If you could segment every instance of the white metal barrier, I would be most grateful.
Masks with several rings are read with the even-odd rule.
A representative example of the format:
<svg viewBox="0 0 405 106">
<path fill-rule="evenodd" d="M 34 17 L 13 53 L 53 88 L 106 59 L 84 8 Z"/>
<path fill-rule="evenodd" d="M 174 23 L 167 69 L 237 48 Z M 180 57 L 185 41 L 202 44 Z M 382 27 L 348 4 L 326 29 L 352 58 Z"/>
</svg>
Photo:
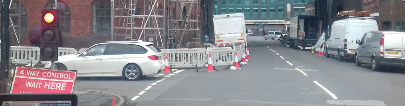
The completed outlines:
<svg viewBox="0 0 405 106">
<path fill-rule="evenodd" d="M 60 47 L 58 49 L 58 56 L 69 55 L 74 55 L 78 53 L 76 49 L 72 48 Z"/>
<path fill-rule="evenodd" d="M 174 68 L 184 68 L 199 67 L 203 67 L 205 64 L 207 60 L 206 49 L 204 48 L 194 48 L 192 49 L 162 49 L 163 56 L 168 56 L 169 65 L 173 66 L 171 67 Z"/>
<path fill-rule="evenodd" d="M 207 50 L 207 54 L 211 54 L 212 61 L 212 65 L 215 66 L 232 65 L 233 65 L 235 57 L 234 59 L 234 53 L 232 48 L 230 47 L 222 47 L 220 48 L 210 48 Z"/>
<path fill-rule="evenodd" d="M 11 46 L 11 50 L 10 55 L 13 64 L 37 64 L 40 60 L 40 49 L 38 47 L 20 46 Z"/>
</svg>

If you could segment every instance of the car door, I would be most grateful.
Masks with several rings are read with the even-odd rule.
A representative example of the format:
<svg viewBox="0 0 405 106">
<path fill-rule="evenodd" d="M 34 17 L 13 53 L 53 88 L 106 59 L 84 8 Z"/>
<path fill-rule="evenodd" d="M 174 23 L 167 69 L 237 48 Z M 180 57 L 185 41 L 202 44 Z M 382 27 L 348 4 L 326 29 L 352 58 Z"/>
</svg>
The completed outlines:
<svg viewBox="0 0 405 106">
<path fill-rule="evenodd" d="M 357 53 L 359 61 L 364 62 L 365 61 L 365 57 L 367 53 L 365 53 L 367 49 L 366 46 L 366 42 L 365 44 L 366 40 L 367 32 L 362 38 L 359 43 L 359 47 L 357 49 Z"/>
<path fill-rule="evenodd" d="M 373 40 L 372 38 L 374 34 L 375 36 L 375 33 L 369 33 L 371 32 L 367 33 L 366 34 L 364 37 L 364 41 L 365 39 L 364 43 L 366 44 L 363 44 L 364 46 L 362 58 L 365 62 L 370 63 L 371 63 L 371 58 L 373 54 L 373 51 L 372 51 L 374 48 L 373 44 Z"/>
<path fill-rule="evenodd" d="M 104 52 L 105 49 L 107 45 L 103 44 L 99 44 L 101 45 L 96 45 L 87 50 L 83 53 L 76 59 L 74 64 L 75 68 L 76 69 L 78 74 L 80 75 L 80 74 L 84 76 L 93 75 L 101 70 L 103 63 L 102 65 L 102 60 Z"/>
<path fill-rule="evenodd" d="M 123 68 L 127 63 L 125 56 L 128 52 L 129 51 L 126 45 L 129 45 L 127 44 L 109 44 L 107 47 L 105 54 L 106 57 L 103 60 L 102 72 L 106 73 L 107 74 L 116 74 L 121 73 Z"/>
</svg>

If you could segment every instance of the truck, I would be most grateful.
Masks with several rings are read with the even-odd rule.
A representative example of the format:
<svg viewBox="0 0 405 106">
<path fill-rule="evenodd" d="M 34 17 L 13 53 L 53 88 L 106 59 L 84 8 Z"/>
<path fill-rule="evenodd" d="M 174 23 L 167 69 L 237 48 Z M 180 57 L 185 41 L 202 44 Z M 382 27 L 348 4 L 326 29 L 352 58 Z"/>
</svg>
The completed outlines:
<svg viewBox="0 0 405 106">
<path fill-rule="evenodd" d="M 302 15 L 298 15 L 298 16 L 291 18 L 290 21 L 289 33 L 287 37 L 284 39 L 286 39 L 286 43 L 292 48 L 307 49 L 311 49 L 311 47 L 317 43 L 319 37 L 318 36 L 320 20 L 321 19 L 315 16 Z"/>
<path fill-rule="evenodd" d="M 246 33 L 245 22 L 244 13 L 234 13 L 232 14 L 226 14 L 214 15 L 213 18 L 214 29 L 215 37 L 215 45 L 220 46 L 232 46 L 239 45 L 245 43 L 246 43 Z"/>
</svg>

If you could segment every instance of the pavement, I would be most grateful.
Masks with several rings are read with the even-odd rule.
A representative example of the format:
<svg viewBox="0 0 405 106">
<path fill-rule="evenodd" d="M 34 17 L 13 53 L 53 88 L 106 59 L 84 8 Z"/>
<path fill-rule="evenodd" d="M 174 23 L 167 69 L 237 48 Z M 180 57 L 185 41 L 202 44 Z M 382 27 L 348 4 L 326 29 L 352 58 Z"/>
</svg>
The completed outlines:
<svg viewBox="0 0 405 106">
<path fill-rule="evenodd" d="M 251 60 L 239 70 L 227 70 L 220 67 L 216 67 L 220 70 L 213 72 L 206 72 L 205 69 L 199 69 L 198 73 L 195 69 L 176 70 L 172 75 L 148 76 L 139 81 L 128 81 L 118 78 L 78 78 L 75 84 L 75 92 L 79 97 L 80 106 L 102 106 L 111 105 L 111 100 L 114 96 L 117 104 L 123 106 L 159 106 L 163 105 L 168 106 L 337 106 L 341 105 L 350 106 L 405 106 L 405 73 L 404 69 L 391 68 L 380 71 L 372 71 L 369 66 L 365 65 L 360 67 L 351 62 L 342 62 L 335 59 L 322 57 L 304 50 L 296 50 L 282 45 L 276 40 L 264 40 L 263 36 L 248 36 L 248 45 L 250 52 Z"/>
</svg>

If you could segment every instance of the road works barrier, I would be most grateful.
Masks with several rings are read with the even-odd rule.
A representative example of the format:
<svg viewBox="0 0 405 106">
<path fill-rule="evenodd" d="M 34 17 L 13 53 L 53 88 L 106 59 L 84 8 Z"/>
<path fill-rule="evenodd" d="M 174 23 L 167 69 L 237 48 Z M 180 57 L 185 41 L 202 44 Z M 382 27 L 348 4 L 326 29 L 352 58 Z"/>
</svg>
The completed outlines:
<svg viewBox="0 0 405 106">
<path fill-rule="evenodd" d="M 212 61 L 212 65 L 215 66 L 221 66 L 228 65 L 232 65 L 234 61 L 234 55 L 233 55 L 234 53 L 232 48 L 230 47 L 222 47 L 220 48 L 211 48 L 207 49 L 207 54 L 211 54 Z"/>
<path fill-rule="evenodd" d="M 170 64 L 171 68 L 187 68 L 196 67 L 200 67 L 204 66 L 207 61 L 206 49 L 204 48 L 194 48 L 190 49 L 161 49 L 163 56 L 168 56 L 169 66 Z"/>
<path fill-rule="evenodd" d="M 40 61 L 40 49 L 39 47 L 25 46 L 11 46 L 10 49 L 10 57 L 12 64 L 23 65 L 34 65 L 39 63 Z M 58 50 L 58 54 L 59 56 L 68 55 L 73 55 L 78 53 L 75 48 L 59 47 Z M 43 63 L 47 63 L 45 62 L 40 62 Z"/>
</svg>

